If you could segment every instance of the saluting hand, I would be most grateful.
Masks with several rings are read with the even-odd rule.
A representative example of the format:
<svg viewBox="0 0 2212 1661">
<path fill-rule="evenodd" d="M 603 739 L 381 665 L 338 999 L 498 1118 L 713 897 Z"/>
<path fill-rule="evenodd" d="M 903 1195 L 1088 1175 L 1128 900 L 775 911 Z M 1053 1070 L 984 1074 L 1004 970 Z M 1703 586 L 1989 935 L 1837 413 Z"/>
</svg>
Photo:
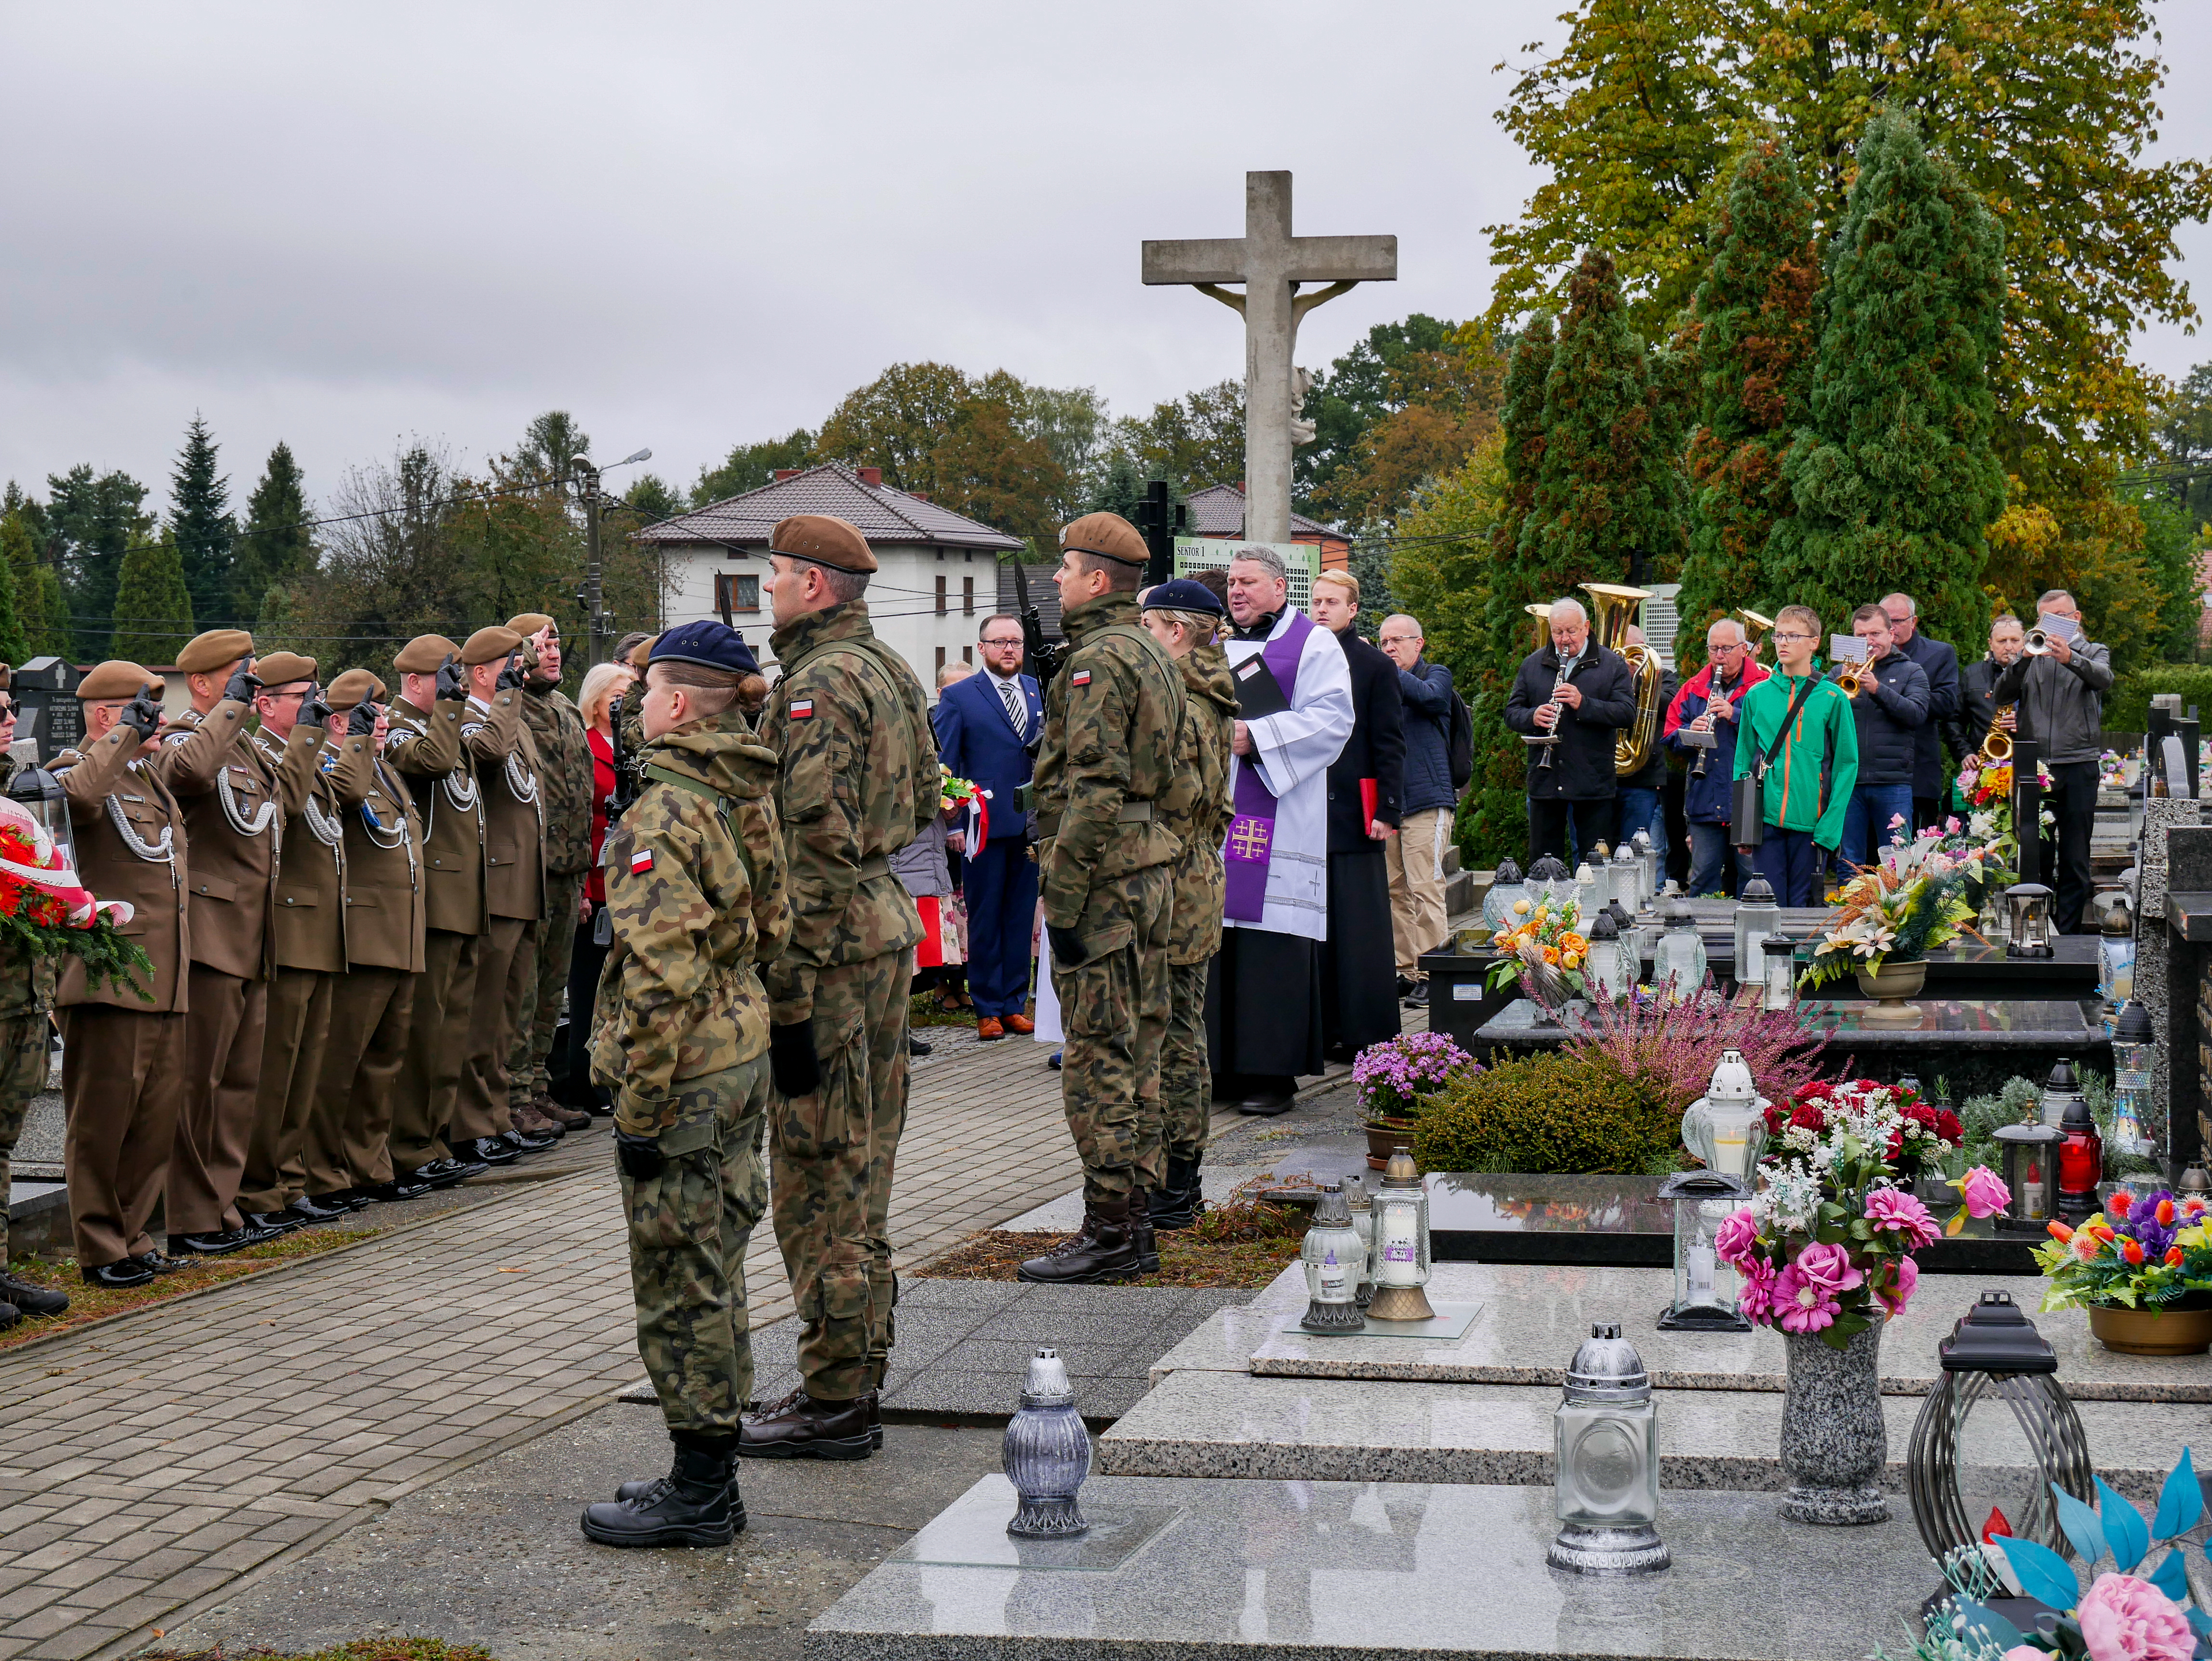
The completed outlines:
<svg viewBox="0 0 2212 1661">
<path fill-rule="evenodd" d="M 229 701 L 250 703 L 255 693 L 265 684 L 252 672 L 252 660 L 242 660 L 228 682 L 223 697 Z"/>
<path fill-rule="evenodd" d="M 380 712 L 376 705 L 365 697 L 361 702 L 356 704 L 349 714 L 347 732 L 349 736 L 368 736 L 373 734 Z"/>
<path fill-rule="evenodd" d="M 316 729 L 325 728 L 332 712 L 331 708 L 325 700 L 324 691 L 319 682 L 313 682 L 303 702 L 298 721 L 299 725 Z"/>
<path fill-rule="evenodd" d="M 513 690 L 523 686 L 528 672 L 523 666 L 523 654 L 519 648 L 510 653 L 495 681 L 497 690 Z"/>
<path fill-rule="evenodd" d="M 142 687 L 138 695 L 123 707 L 117 715 L 118 725 L 130 727 L 137 733 L 142 743 L 151 739 L 161 723 L 161 712 L 152 683 Z"/>
<path fill-rule="evenodd" d="M 434 697 L 440 700 L 463 700 L 468 696 L 468 682 L 466 673 L 455 654 L 448 653 L 436 672 Z"/>
</svg>

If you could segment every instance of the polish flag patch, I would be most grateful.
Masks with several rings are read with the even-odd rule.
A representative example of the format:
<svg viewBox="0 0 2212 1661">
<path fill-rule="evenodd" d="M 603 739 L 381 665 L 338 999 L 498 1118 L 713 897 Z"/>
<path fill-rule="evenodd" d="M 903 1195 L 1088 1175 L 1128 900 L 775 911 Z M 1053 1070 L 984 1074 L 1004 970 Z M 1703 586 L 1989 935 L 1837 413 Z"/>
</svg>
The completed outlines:
<svg viewBox="0 0 2212 1661">
<path fill-rule="evenodd" d="M 1077 686 L 1087 685 L 1091 679 L 1091 671 L 1085 670 L 1073 672 L 1071 677 L 1071 684 Z"/>
<path fill-rule="evenodd" d="M 796 699 L 789 705 L 788 713 L 789 719 L 811 719 L 814 712 L 813 702 L 810 699 Z"/>
<path fill-rule="evenodd" d="M 629 868 L 634 874 L 649 871 L 653 867 L 653 854 L 650 849 L 640 849 L 633 853 L 629 860 Z"/>
</svg>

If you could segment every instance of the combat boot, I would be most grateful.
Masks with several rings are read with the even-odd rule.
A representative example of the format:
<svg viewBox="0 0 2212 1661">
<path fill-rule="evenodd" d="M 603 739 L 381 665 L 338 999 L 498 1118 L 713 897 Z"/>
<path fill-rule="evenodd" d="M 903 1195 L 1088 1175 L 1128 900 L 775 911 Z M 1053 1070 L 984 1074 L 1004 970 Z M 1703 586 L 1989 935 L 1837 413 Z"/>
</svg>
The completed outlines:
<svg viewBox="0 0 2212 1661">
<path fill-rule="evenodd" d="M 25 1314 L 50 1317 L 65 1312 L 70 1306 L 66 1294 L 23 1281 L 11 1274 L 0 1270 L 0 1297 Z"/>
<path fill-rule="evenodd" d="M 1169 1155 L 1166 1178 L 1161 1188 L 1151 1195 L 1150 1220 L 1155 1230 L 1170 1231 L 1190 1227 L 1205 1208 L 1200 1173 L 1202 1154 L 1188 1159 Z"/>
<path fill-rule="evenodd" d="M 875 1443 L 865 1396 L 846 1401 L 815 1400 L 802 1386 L 763 1411 L 743 1418 L 736 1451 L 739 1457 L 786 1459 L 806 1457 L 840 1460 L 868 1459 Z"/>
<path fill-rule="evenodd" d="M 672 1469 L 668 1477 L 655 1480 L 635 1495 L 588 1506 L 580 1519 L 583 1534 L 595 1542 L 617 1547 L 726 1546 L 746 1524 L 734 1477 L 731 1442 L 726 1434 L 712 1438 L 690 1436 L 676 1441 Z"/>
<path fill-rule="evenodd" d="M 1134 1279 L 1142 1271 L 1129 1217 L 1129 1201 L 1093 1202 L 1088 1206 L 1083 1229 L 1057 1247 L 1020 1265 L 1017 1278 L 1028 1282 L 1088 1284 L 1121 1282 Z"/>
<path fill-rule="evenodd" d="M 555 1142 L 565 1137 L 567 1127 L 545 1116 L 532 1103 L 510 1103 L 510 1120 L 514 1129 L 526 1135 L 547 1137 Z"/>
<path fill-rule="evenodd" d="M 1129 1223 L 1133 1245 L 1137 1254 L 1139 1270 L 1145 1274 L 1158 1273 L 1160 1267 L 1160 1258 L 1157 1249 L 1155 1232 L 1149 1213 L 1150 1196 L 1147 1190 L 1135 1187 L 1132 1191 L 1129 1202 Z"/>
<path fill-rule="evenodd" d="M 558 1102 L 547 1093 L 534 1095 L 530 1104 L 532 1110 L 543 1118 L 567 1130 L 580 1130 L 590 1128 L 592 1119 L 589 1114 Z"/>
</svg>

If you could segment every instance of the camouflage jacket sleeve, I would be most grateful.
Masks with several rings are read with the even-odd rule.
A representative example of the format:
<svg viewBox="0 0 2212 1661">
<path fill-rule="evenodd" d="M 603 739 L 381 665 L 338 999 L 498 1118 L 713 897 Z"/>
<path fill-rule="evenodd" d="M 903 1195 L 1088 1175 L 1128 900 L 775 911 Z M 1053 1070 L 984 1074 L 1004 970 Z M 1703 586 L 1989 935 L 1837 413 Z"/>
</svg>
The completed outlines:
<svg viewBox="0 0 2212 1661">
<path fill-rule="evenodd" d="M 706 986 L 714 969 L 705 940 L 715 925 L 715 908 L 704 889 L 700 865 L 706 838 L 702 826 L 690 821 L 712 809 L 665 800 L 635 807 L 606 837 L 605 900 L 621 959 L 619 983 L 625 1067 L 616 1120 L 617 1128 L 635 1135 L 656 1135 L 671 1104 L 682 1038 L 682 1016 Z"/>
<path fill-rule="evenodd" d="M 308 796 L 321 773 L 321 763 L 327 736 L 324 729 L 295 723 L 275 771 L 275 794 L 287 819 L 302 813 Z"/>
<path fill-rule="evenodd" d="M 459 730 L 467 709 L 465 700 L 437 700 L 418 731 L 412 719 L 395 710 L 392 723 L 387 733 L 385 754 L 396 769 L 416 777 L 436 777 L 450 772 L 461 760 Z"/>
<path fill-rule="evenodd" d="M 516 751 L 524 739 L 518 706 L 521 694 L 514 689 L 495 690 L 487 707 L 478 708 L 473 702 L 466 707 L 461 721 L 460 742 L 466 753 L 478 762 L 499 763 Z"/>
<path fill-rule="evenodd" d="M 791 692 L 790 702 L 811 712 L 786 722 L 779 795 L 793 917 L 787 946 L 763 974 L 777 1023 L 789 1025 L 811 1017 L 816 974 L 830 959 L 833 938 L 845 925 L 864 859 L 863 818 L 866 799 L 858 774 L 866 759 L 857 734 L 869 718 L 868 704 L 845 674 L 809 665 Z"/>
<path fill-rule="evenodd" d="M 156 777 L 173 794 L 182 797 L 204 795 L 215 788 L 217 776 L 246 729 L 244 718 L 249 706 L 240 702 L 226 699 L 219 703 L 185 734 L 163 733 L 160 751 L 149 764 Z"/>
<path fill-rule="evenodd" d="M 1127 737 L 1131 719 L 1129 668 L 1103 652 L 1085 653 L 1082 663 L 1072 661 L 1059 678 L 1066 697 L 1060 714 L 1060 763 L 1049 804 L 1060 818 L 1045 854 L 1039 885 L 1048 924 L 1073 928 L 1079 921 L 1091 884 L 1091 873 L 1116 831 L 1116 817 L 1128 796 L 1130 770 Z"/>
<path fill-rule="evenodd" d="M 773 803 L 766 800 L 748 800 L 741 805 L 737 824 L 750 861 L 756 962 L 763 966 L 775 963 L 785 951 L 792 935 L 793 922 L 787 857 Z"/>
</svg>

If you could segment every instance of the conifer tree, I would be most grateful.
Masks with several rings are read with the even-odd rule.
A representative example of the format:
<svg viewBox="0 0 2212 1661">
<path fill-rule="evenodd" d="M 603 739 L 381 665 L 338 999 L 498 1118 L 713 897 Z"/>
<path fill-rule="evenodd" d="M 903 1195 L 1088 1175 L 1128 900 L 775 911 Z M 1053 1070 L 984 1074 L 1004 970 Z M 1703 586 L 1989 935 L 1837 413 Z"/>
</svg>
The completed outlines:
<svg viewBox="0 0 2212 1661">
<path fill-rule="evenodd" d="M 201 416 L 195 412 L 173 475 L 170 524 L 195 614 L 214 622 L 232 616 L 230 586 L 236 527 L 228 506 L 228 482 L 217 474 L 218 448 Z"/>
<path fill-rule="evenodd" d="M 16 572 L 13 559 L 0 559 L 0 661 L 12 666 L 22 664 L 30 654 L 19 614 Z"/>
<path fill-rule="evenodd" d="M 237 537 L 226 614 L 243 623 L 260 617 L 265 592 L 273 585 L 289 586 L 314 569 L 317 556 L 307 518 L 302 472 L 287 443 L 280 441 L 270 453 L 263 476 L 248 499 L 246 520 Z"/>
<path fill-rule="evenodd" d="M 1832 623 L 1888 591 L 1913 594 L 1927 633 L 1960 644 L 1981 640 L 1989 614 L 1981 584 L 1988 552 L 1985 532 L 2006 507 L 2005 479 L 1992 443 L 1997 417 L 1988 373 L 1998 350 L 2005 293 L 2002 236 L 1996 221 L 1948 159 L 1927 150 L 1910 119 L 1886 111 L 1870 123 L 1857 151 L 1858 173 L 1829 249 L 1808 419 L 1784 466 L 1796 512 L 1778 522 L 1768 542 L 1766 593 L 1813 606 Z"/>
<path fill-rule="evenodd" d="M 1763 559 L 1772 526 L 1794 508 L 1783 465 L 1806 412 L 1814 345 L 1814 302 L 1820 282 L 1812 199 L 1802 186 L 1794 159 L 1771 132 L 1753 141 L 1737 163 L 1716 228 L 1718 246 L 1694 300 L 1698 415 L 1686 454 L 1692 508 L 1679 607 L 1678 659 L 1688 666 L 1702 660 L 1705 631 L 1711 621 L 1746 605 L 1770 615 L 1783 600 L 1765 590 Z"/>
<path fill-rule="evenodd" d="M 157 538 L 141 535 L 125 556 L 119 574 L 112 638 L 114 654 L 149 667 L 173 664 L 178 653 L 195 634 L 191 601 L 174 526 L 167 526 Z"/>
</svg>

